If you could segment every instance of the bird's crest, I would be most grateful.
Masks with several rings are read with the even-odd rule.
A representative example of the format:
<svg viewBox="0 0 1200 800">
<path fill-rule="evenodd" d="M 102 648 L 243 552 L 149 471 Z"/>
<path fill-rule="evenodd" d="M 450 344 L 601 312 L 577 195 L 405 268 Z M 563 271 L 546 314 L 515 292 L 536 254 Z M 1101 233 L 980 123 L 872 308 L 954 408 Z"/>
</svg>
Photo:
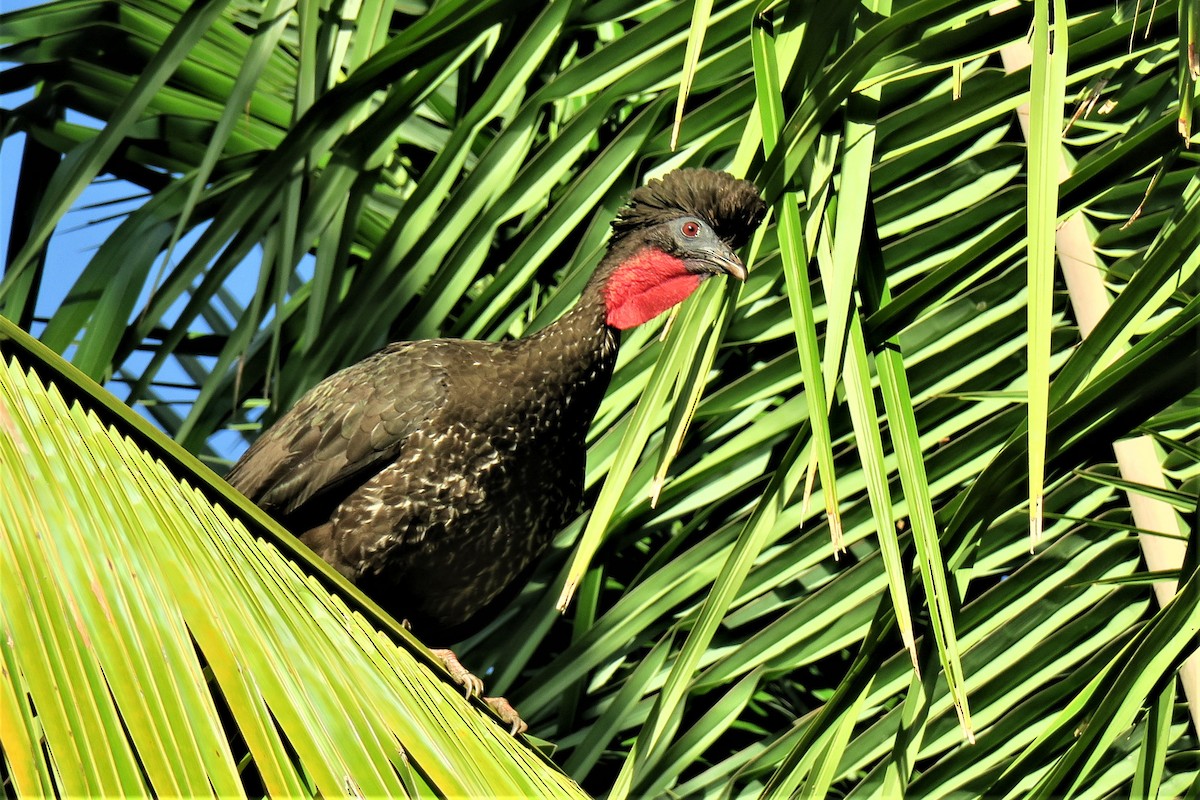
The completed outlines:
<svg viewBox="0 0 1200 800">
<path fill-rule="evenodd" d="M 631 194 L 628 204 L 621 209 L 612 225 L 614 241 L 635 230 L 652 226 L 686 215 L 698 217 L 708 223 L 720 238 L 736 249 L 746 243 L 765 215 L 766 206 L 753 183 L 735 178 L 731 174 L 703 169 L 681 169 L 670 172 L 661 179 L 652 179 Z"/>
</svg>

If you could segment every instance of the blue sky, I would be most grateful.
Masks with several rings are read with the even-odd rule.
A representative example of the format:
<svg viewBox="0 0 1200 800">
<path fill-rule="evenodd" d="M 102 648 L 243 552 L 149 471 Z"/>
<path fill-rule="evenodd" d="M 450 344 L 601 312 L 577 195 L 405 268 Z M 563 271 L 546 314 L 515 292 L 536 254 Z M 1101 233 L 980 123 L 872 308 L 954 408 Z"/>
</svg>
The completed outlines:
<svg viewBox="0 0 1200 800">
<path fill-rule="evenodd" d="M 62 302 L 76 279 L 100 245 L 121 222 L 121 218 L 144 202 L 144 193 L 140 187 L 118 180 L 103 177 L 87 188 L 60 223 L 48 246 L 47 266 L 35 311 L 38 320 L 31 331 L 37 336 L 44 328 L 44 322 Z M 11 234 L 11 223 L 19 176 L 19 165 L 26 136 L 18 133 L 0 142 L 0 253 L 6 254 Z M 179 413 L 186 413 L 190 392 L 170 387 L 176 383 L 190 384 L 190 379 L 177 364 L 170 363 L 156 378 L 164 383 L 157 389 L 163 400 L 172 403 Z M 257 272 L 257 261 L 252 258 L 235 272 L 235 279 L 230 286 L 236 296 L 248 299 L 253 293 Z M 213 438 L 212 445 L 224 458 L 234 458 L 244 449 L 245 443 L 239 434 L 225 433 Z M 29 90 L 0 96 L 0 107 L 11 110 L 30 100 L 34 94 Z M 0 0 L 0 11 L 9 12 L 39 4 L 29 0 Z M 128 395 L 127 387 L 119 379 L 107 383 L 106 387 L 124 401 Z M 100 127 L 100 122 L 68 111 L 69 121 Z M 149 295 L 149 285 L 140 291 L 142 302 Z M 176 260 L 185 248 L 177 248 Z M 143 407 L 138 410 L 153 420 Z M 149 359 L 149 354 L 141 354 L 146 363 Z"/>
</svg>

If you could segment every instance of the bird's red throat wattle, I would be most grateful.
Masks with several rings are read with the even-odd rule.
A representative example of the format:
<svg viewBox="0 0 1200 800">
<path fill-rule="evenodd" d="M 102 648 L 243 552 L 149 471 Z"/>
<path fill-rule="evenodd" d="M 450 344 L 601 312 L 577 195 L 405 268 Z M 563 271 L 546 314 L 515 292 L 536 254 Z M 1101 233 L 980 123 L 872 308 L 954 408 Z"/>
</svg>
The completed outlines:
<svg viewBox="0 0 1200 800">
<path fill-rule="evenodd" d="M 611 326 L 623 330 L 639 325 L 650 320 L 681 302 L 697 289 L 705 276 L 688 271 L 684 261 L 655 248 L 647 248 L 639 251 L 622 263 L 610 277 L 604 290 L 607 312 L 607 323 Z"/>
</svg>

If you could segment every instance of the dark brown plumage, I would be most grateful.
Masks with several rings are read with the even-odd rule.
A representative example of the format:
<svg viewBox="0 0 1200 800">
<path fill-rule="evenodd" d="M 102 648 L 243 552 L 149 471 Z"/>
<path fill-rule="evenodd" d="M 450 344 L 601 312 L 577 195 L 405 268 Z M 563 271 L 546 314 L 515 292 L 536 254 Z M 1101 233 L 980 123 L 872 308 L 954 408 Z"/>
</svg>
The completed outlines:
<svg viewBox="0 0 1200 800">
<path fill-rule="evenodd" d="M 421 638 L 447 645 L 494 610 L 497 598 L 528 568 L 558 530 L 577 512 L 582 499 L 586 433 L 608 384 L 617 354 L 619 330 L 644 322 L 683 300 L 708 276 L 725 272 L 742 280 L 746 272 L 732 250 L 747 241 L 766 210 L 753 184 L 707 170 L 680 170 L 636 190 L 615 221 L 608 251 L 575 306 L 557 322 L 526 338 L 502 343 L 444 339 L 395 343 L 322 381 L 266 431 L 229 472 L 229 482 L 299 535 L 305 543 L 397 617 L 410 619 Z"/>
</svg>

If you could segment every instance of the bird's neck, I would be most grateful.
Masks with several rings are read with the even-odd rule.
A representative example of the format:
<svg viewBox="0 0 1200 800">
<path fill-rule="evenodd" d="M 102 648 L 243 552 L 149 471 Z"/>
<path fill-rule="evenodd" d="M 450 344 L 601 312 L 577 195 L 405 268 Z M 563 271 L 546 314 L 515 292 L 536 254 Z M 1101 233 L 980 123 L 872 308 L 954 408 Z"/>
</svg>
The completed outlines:
<svg viewBox="0 0 1200 800">
<path fill-rule="evenodd" d="M 571 394 L 595 395 L 596 404 L 606 389 L 615 364 L 619 343 L 619 331 L 606 323 L 606 308 L 601 285 L 592 280 L 586 287 L 578 302 L 559 319 L 522 341 L 521 347 L 532 364 L 536 363 L 543 385 L 558 385 Z"/>
<path fill-rule="evenodd" d="M 555 322 L 548 326 L 538 335 L 556 340 L 556 346 L 573 352 L 578 357 L 582 357 L 582 351 L 605 351 L 610 349 L 615 353 L 620 334 L 606 323 L 604 299 L 600 294 L 598 288 L 589 283 L 577 303 Z"/>
<path fill-rule="evenodd" d="M 599 264 L 576 305 L 558 320 L 528 339 L 526 345 L 544 367 L 556 373 L 554 379 L 564 384 L 598 384 L 603 392 L 616 360 L 621 331 L 648 321 L 683 301 L 697 289 L 704 276 L 688 272 L 682 260 L 644 243 L 618 242 Z"/>
</svg>

